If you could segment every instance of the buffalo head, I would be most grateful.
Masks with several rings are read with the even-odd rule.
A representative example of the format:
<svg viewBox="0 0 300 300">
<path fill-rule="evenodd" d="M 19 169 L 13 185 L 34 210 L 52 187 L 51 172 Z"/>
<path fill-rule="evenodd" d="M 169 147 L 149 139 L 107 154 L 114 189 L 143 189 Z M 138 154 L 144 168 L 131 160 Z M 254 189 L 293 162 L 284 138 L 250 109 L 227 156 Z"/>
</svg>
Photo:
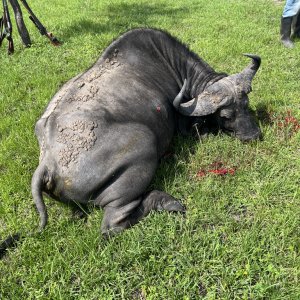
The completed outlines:
<svg viewBox="0 0 300 300">
<path fill-rule="evenodd" d="M 185 103 L 180 103 L 186 84 L 186 81 L 178 96 L 175 99 L 173 103 L 174 106 L 182 115 L 198 117 L 214 114 L 219 126 L 224 132 L 235 136 L 243 141 L 249 141 L 257 139 L 261 137 L 261 131 L 254 118 L 250 113 L 248 105 L 249 104 L 248 95 L 251 91 L 251 82 L 260 65 L 261 60 L 259 56 L 248 54 L 244 54 L 252 59 L 252 63 L 248 66 L 240 73 L 225 77 L 205 88 L 204 91 L 193 99 Z"/>
</svg>

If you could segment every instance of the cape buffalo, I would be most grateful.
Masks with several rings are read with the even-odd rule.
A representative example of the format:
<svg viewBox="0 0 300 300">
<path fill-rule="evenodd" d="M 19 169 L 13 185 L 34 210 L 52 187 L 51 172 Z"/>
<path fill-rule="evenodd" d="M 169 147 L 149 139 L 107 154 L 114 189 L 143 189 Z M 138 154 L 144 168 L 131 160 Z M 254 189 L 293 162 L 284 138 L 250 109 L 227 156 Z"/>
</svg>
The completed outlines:
<svg viewBox="0 0 300 300">
<path fill-rule="evenodd" d="M 240 73 L 232 75 L 217 72 L 183 44 L 166 32 L 153 29 L 134 29 L 122 35 L 108 46 L 99 59 L 90 69 L 70 80 L 55 94 L 42 116 L 37 122 L 35 130 L 40 145 L 40 163 L 32 178 L 32 194 L 41 218 L 40 229 L 45 228 L 47 221 L 47 213 L 42 194 L 44 192 L 52 198 L 67 203 L 73 202 L 83 204 L 90 203 L 105 210 L 100 232 L 106 236 L 121 231 L 137 222 L 152 210 L 163 210 L 184 212 L 184 207 L 176 199 L 162 191 L 145 192 L 155 173 L 159 160 L 167 150 L 176 129 L 187 130 L 187 126 L 195 119 L 210 115 L 218 122 L 220 128 L 243 141 L 258 139 L 262 133 L 248 110 L 248 94 L 251 90 L 251 82 L 260 65 L 260 58 L 255 55 L 245 54 L 251 58 L 251 63 Z"/>
</svg>

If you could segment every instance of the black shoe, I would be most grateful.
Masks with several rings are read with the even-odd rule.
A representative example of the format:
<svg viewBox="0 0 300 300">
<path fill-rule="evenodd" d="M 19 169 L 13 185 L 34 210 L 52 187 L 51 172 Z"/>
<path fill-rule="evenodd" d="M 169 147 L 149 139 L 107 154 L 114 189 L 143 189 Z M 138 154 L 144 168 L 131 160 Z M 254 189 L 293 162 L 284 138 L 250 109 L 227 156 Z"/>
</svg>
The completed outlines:
<svg viewBox="0 0 300 300">
<path fill-rule="evenodd" d="M 291 28 L 293 17 L 289 17 L 283 18 L 282 16 L 281 21 L 281 27 L 280 29 L 281 41 L 284 46 L 288 48 L 293 48 L 294 46 L 294 44 L 291 39 Z"/>
</svg>

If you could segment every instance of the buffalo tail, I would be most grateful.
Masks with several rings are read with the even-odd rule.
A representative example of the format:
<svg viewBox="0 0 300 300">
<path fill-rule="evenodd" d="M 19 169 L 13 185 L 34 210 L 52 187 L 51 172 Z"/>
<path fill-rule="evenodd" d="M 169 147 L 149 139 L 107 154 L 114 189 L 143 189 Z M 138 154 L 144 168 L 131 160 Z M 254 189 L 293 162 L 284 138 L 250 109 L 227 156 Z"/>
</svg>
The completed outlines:
<svg viewBox="0 0 300 300">
<path fill-rule="evenodd" d="M 40 164 L 34 173 L 32 179 L 31 187 L 33 199 L 35 203 L 37 209 L 40 216 L 40 224 L 39 228 L 41 232 L 45 228 L 48 219 L 47 210 L 44 202 L 42 193 L 44 184 L 44 178 L 46 174 L 47 171 L 45 166 Z"/>
<path fill-rule="evenodd" d="M 43 198 L 42 193 L 44 184 L 44 180 L 47 170 L 43 165 L 39 165 L 33 175 L 31 187 L 32 191 L 32 195 L 36 206 L 40 216 L 40 224 L 39 228 L 41 232 L 45 227 L 47 223 L 48 218 L 47 211 Z M 16 233 L 7 237 L 4 241 L 0 242 L 0 260 L 4 256 L 9 248 L 15 248 L 20 240 L 22 240 L 22 237 L 20 233 Z"/>
</svg>

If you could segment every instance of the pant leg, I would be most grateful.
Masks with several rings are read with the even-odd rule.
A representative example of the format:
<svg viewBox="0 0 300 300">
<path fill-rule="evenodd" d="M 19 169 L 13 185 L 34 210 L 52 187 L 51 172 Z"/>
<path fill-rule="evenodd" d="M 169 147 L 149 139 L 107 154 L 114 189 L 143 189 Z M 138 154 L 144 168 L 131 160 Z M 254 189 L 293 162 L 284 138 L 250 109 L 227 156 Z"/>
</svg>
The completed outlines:
<svg viewBox="0 0 300 300">
<path fill-rule="evenodd" d="M 287 0 L 285 5 L 284 8 L 282 16 L 284 18 L 288 17 L 292 17 L 296 15 L 300 9 L 300 0 Z"/>
</svg>

